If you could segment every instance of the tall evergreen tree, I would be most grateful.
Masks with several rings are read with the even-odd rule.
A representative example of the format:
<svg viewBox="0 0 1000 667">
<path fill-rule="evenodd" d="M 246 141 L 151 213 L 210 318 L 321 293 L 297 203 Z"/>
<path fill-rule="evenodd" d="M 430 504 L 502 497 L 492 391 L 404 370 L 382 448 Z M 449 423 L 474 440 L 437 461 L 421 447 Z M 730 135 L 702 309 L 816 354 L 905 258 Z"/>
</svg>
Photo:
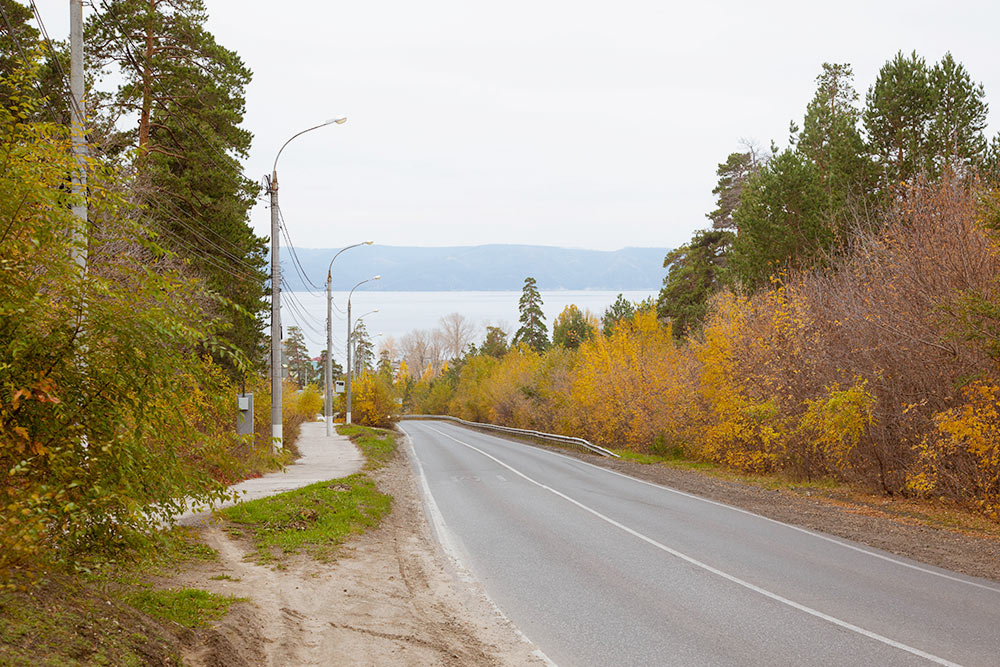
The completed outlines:
<svg viewBox="0 0 1000 667">
<path fill-rule="evenodd" d="M 736 230 L 736 225 L 732 217 L 733 212 L 738 205 L 743 187 L 749 177 L 759 169 L 766 161 L 766 156 L 762 156 L 755 147 L 749 146 L 746 151 L 730 153 L 725 162 L 719 164 L 716 173 L 718 177 L 718 182 L 712 193 L 716 198 L 717 208 L 706 216 L 712 221 L 712 229 L 723 230 Z"/>
<path fill-rule="evenodd" d="M 875 171 L 858 128 L 861 113 L 856 106 L 858 96 L 853 86 L 853 72 L 850 65 L 823 63 L 821 74 L 817 78 L 817 91 L 807 107 L 802 130 L 796 149 L 806 159 L 812 162 L 818 172 L 819 183 L 824 195 L 823 212 L 831 243 L 839 245 L 845 242 L 853 217 L 851 207 L 862 208 L 875 190 Z"/>
<path fill-rule="evenodd" d="M 374 347 L 364 322 L 360 320 L 355 327 L 352 339 L 353 348 L 352 359 L 353 372 L 355 376 L 360 376 L 366 370 L 372 370 L 375 358 Z"/>
<path fill-rule="evenodd" d="M 521 325 L 515 334 L 513 341 L 515 345 L 524 343 L 536 351 L 542 351 L 549 346 L 548 332 L 542 307 L 542 300 L 533 277 L 526 277 L 519 302 L 520 321 Z"/>
<path fill-rule="evenodd" d="M 495 326 L 487 326 L 484 340 L 480 347 L 479 353 L 496 358 L 502 358 L 508 351 L 507 334 L 502 328 Z"/>
<path fill-rule="evenodd" d="M 88 52 L 96 69 L 111 68 L 121 82 L 113 103 L 120 115 L 137 114 L 137 126 L 126 135 L 138 149 L 136 188 L 153 228 L 162 236 L 162 243 L 188 261 L 221 299 L 216 312 L 225 329 L 222 336 L 254 360 L 262 360 L 266 251 L 265 240 L 255 235 L 246 220 L 259 188 L 242 174 L 240 159 L 247 157 L 252 135 L 240 126 L 245 111 L 244 90 L 252 75 L 237 54 L 219 45 L 205 27 L 207 16 L 203 0 L 99 0 L 88 24 Z"/>
<path fill-rule="evenodd" d="M 634 317 L 636 310 L 635 305 L 630 302 L 620 293 L 613 304 L 604 311 L 601 321 L 602 325 L 602 331 L 605 336 L 611 336 L 619 323 L 623 321 L 630 321 Z"/>
<path fill-rule="evenodd" d="M 671 318 L 674 339 L 680 340 L 700 327 L 707 313 L 709 298 L 722 287 L 726 280 L 726 270 L 727 254 L 735 237 L 735 233 L 725 230 L 703 230 L 695 233 L 690 242 L 668 253 L 663 266 L 669 269 L 657 301 L 657 313 L 659 318 Z"/>
<path fill-rule="evenodd" d="M 929 81 L 934 93 L 935 105 L 928 132 L 929 153 L 926 167 L 932 176 L 939 175 L 946 167 L 963 173 L 970 168 L 981 166 L 987 158 L 988 142 L 983 133 L 987 125 L 988 106 L 985 100 L 984 85 L 975 83 L 963 65 L 955 61 L 951 53 L 946 53 L 930 72 Z"/>
<path fill-rule="evenodd" d="M 296 326 L 290 326 L 287 335 L 283 341 L 283 363 L 287 370 L 289 380 L 293 381 L 301 388 L 313 381 L 314 373 L 314 368 L 308 352 L 304 335 L 301 329 Z"/>
<path fill-rule="evenodd" d="M 825 200 L 819 170 L 814 163 L 793 149 L 786 149 L 772 160 L 748 181 L 734 216 L 740 231 L 732 246 L 732 266 L 736 276 L 744 286 L 754 289 L 764 285 L 770 276 L 784 270 L 808 267 L 828 248 L 833 236 L 825 214 Z"/>
<path fill-rule="evenodd" d="M 867 93 L 863 118 L 870 148 L 883 173 L 884 183 L 892 189 L 912 181 L 924 168 L 928 142 L 929 125 L 934 113 L 935 97 L 930 81 L 930 71 L 924 59 L 914 52 L 908 57 L 900 52 L 882 67 L 875 82 Z"/>
</svg>

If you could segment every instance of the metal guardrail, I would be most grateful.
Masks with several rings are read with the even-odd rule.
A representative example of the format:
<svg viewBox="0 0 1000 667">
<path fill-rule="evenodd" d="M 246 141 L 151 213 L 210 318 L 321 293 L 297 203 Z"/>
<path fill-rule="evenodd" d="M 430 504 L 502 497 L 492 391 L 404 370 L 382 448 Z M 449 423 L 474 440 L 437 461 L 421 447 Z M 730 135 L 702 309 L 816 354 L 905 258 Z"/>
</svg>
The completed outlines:
<svg viewBox="0 0 1000 667">
<path fill-rule="evenodd" d="M 448 415 L 435 415 L 407 414 L 400 417 L 402 419 L 426 420 L 430 419 L 439 420 L 447 420 L 471 427 L 497 431 L 518 435 L 523 435 L 570 444 L 575 444 L 595 453 L 608 457 L 621 458 L 614 452 L 594 444 L 582 438 L 541 432 L 537 431 L 469 421 Z"/>
</svg>

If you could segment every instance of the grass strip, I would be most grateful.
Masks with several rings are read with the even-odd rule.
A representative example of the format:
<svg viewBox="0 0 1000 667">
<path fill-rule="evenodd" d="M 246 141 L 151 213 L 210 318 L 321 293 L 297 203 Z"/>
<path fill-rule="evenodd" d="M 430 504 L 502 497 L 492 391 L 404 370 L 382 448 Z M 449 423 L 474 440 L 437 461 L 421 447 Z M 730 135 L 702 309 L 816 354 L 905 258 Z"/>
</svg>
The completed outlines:
<svg viewBox="0 0 1000 667">
<path fill-rule="evenodd" d="M 173 622 L 188 628 L 200 627 L 212 620 L 218 619 L 225 615 L 232 603 L 247 599 L 220 595 L 198 589 L 168 589 L 164 590 L 145 590 L 128 595 L 126 599 L 134 607 L 155 618 Z"/>
<path fill-rule="evenodd" d="M 372 479 L 360 473 L 346 477 L 322 482 L 273 496 L 243 503 L 222 510 L 221 515 L 233 524 L 228 529 L 233 535 L 250 535 L 255 546 L 254 557 L 258 563 L 272 563 L 282 555 L 304 550 L 318 560 L 327 561 L 335 555 L 337 546 L 348 536 L 376 526 L 391 507 L 392 496 L 378 492 Z"/>
<path fill-rule="evenodd" d="M 395 434 L 389 430 L 362 426 L 353 424 L 337 426 L 337 432 L 342 435 L 348 436 L 361 451 L 367 460 L 363 470 L 375 471 L 382 467 L 392 459 L 396 450 Z"/>
</svg>

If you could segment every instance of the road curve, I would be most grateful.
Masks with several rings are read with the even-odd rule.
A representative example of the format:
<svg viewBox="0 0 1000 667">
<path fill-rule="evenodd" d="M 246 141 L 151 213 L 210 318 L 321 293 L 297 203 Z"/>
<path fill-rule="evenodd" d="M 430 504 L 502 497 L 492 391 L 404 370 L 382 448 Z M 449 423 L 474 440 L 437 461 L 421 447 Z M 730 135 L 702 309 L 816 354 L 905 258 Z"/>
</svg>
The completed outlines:
<svg viewBox="0 0 1000 667">
<path fill-rule="evenodd" d="M 438 421 L 407 421 L 401 426 L 409 437 L 411 456 L 441 541 L 482 584 L 495 603 L 551 660 L 560 665 L 1000 665 L 1000 585 L 907 560 L 865 546 L 794 527 L 714 502 L 636 479 L 562 455 Z"/>
</svg>

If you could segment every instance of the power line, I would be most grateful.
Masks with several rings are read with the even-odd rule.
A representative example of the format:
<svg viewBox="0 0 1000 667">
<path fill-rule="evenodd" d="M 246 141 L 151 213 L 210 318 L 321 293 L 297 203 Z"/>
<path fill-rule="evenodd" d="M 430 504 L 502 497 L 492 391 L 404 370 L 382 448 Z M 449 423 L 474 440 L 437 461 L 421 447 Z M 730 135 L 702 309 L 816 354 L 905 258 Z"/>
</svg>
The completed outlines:
<svg viewBox="0 0 1000 667">
<path fill-rule="evenodd" d="M 23 60 L 26 65 L 30 62 L 19 38 L 13 28 L 10 22 L 2 3 L 0 3 L 0 10 L 9 33 L 14 41 Z M 37 78 L 33 78 L 33 83 L 47 109 L 54 124 L 60 124 L 56 113 L 51 105 L 47 95 L 43 91 Z"/>
<path fill-rule="evenodd" d="M 196 246 L 192 244 L 176 233 L 168 229 L 153 230 L 155 234 L 168 236 L 188 250 L 195 257 L 204 261 L 214 268 L 240 281 L 248 280 L 254 280 L 255 277 L 240 271 L 221 262 L 209 254 L 205 254 Z"/>
<path fill-rule="evenodd" d="M 70 93 L 69 98 L 71 104 L 76 114 L 77 118 L 83 119 L 84 115 L 83 111 L 72 93 L 72 88 L 53 45 L 39 11 L 34 0 L 29 0 L 32 9 L 44 40 L 48 46 L 60 75 L 61 80 L 67 91 Z"/>
<path fill-rule="evenodd" d="M 294 291 L 288 290 L 286 293 L 283 289 L 282 294 L 287 294 L 289 301 L 289 305 L 296 306 L 302 319 L 313 326 L 315 332 L 325 336 L 325 323 L 322 322 L 309 312 L 307 308 L 299 301 Z M 281 285 L 285 285 L 284 280 Z"/>
<path fill-rule="evenodd" d="M 201 235 L 199 230 L 193 228 L 188 222 L 196 224 L 204 230 L 213 231 L 206 225 L 181 209 L 169 199 L 155 202 L 150 199 L 144 202 L 146 206 L 170 216 L 171 221 L 177 224 L 196 236 L 198 240 L 214 248 L 224 256 L 252 274 L 256 272 L 263 272 L 260 268 L 254 266 L 241 257 L 228 251 L 210 239 Z M 216 236 L 230 245 L 237 250 L 241 250 L 236 244 L 216 233 Z M 173 210 L 163 210 L 165 205 Z M 183 217 L 171 217 L 175 215 Z"/>
<path fill-rule="evenodd" d="M 289 246 L 293 260 L 293 264 L 297 266 L 299 276 L 303 281 L 303 286 L 310 286 L 317 291 L 321 291 L 325 288 L 316 285 L 310 280 L 300 262 L 294 245 L 289 234 L 288 228 L 279 205 L 278 212 L 281 223 L 281 229 L 288 246 Z"/>
</svg>

